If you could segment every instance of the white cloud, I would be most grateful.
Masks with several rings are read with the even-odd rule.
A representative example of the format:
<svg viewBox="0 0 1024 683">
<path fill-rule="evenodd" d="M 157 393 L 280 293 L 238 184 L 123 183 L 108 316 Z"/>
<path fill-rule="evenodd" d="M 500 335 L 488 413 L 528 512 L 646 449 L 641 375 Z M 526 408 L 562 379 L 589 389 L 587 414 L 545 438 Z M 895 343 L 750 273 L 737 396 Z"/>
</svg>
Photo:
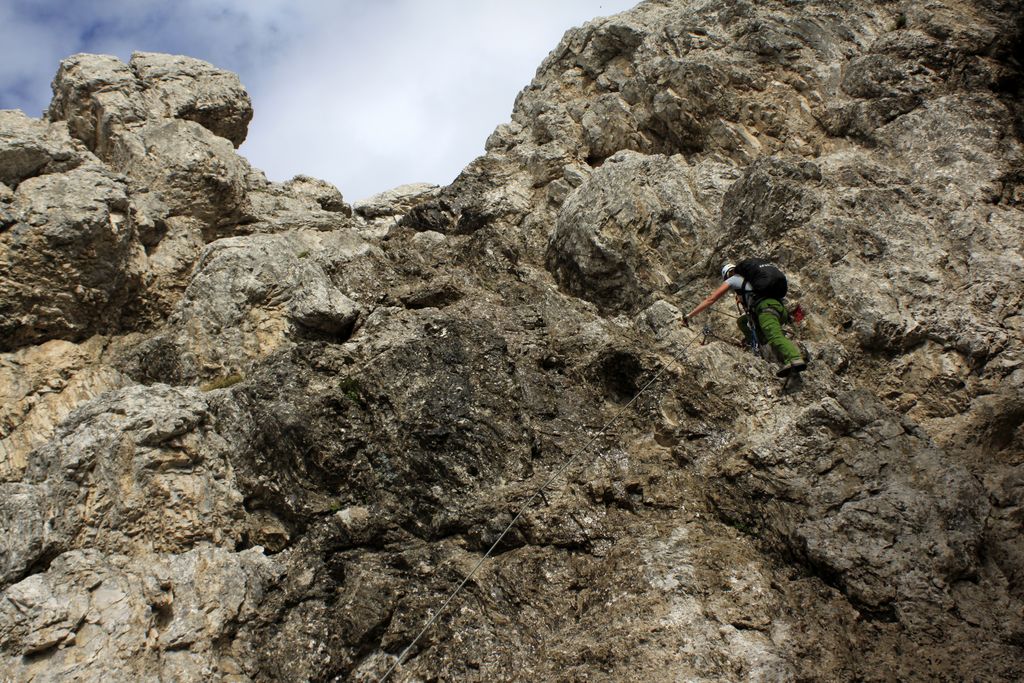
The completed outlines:
<svg viewBox="0 0 1024 683">
<path fill-rule="evenodd" d="M 193 55 L 238 73 L 254 100 L 255 117 L 242 153 L 273 179 L 283 180 L 301 172 L 334 182 L 352 200 L 410 181 L 447 183 L 482 150 L 487 134 L 509 117 L 516 93 L 530 82 L 537 67 L 566 30 L 592 18 L 628 9 L 636 0 L 432 0 L 332 0 L 181 0 L 171 3 L 152 0 L 5 0 L 0 6 L 0 107 L 21 107 L 35 116 L 48 104 L 50 80 L 61 58 L 78 51 L 103 52 L 127 59 L 133 49 Z"/>
<path fill-rule="evenodd" d="M 376 5 L 372 11 L 352 12 L 347 4 L 321 15 L 320 29 L 302 41 L 259 81 L 251 84 L 256 114 L 243 153 L 276 180 L 304 171 L 336 183 L 348 198 L 359 198 L 404 182 L 449 183 L 466 164 L 483 151 L 483 143 L 495 126 L 509 119 L 515 95 L 531 81 L 537 67 L 567 29 L 601 14 L 610 14 L 629 8 L 634 2 L 539 1 L 499 2 L 438 1 L 427 3 L 400 0 Z"/>
</svg>

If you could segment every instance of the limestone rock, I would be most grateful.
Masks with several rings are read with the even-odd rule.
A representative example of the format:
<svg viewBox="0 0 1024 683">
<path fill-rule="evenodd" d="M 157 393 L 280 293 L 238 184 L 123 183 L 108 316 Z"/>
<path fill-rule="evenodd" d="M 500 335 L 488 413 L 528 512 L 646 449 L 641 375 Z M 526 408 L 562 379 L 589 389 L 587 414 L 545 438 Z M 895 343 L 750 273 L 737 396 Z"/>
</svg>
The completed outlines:
<svg viewBox="0 0 1024 683">
<path fill-rule="evenodd" d="M 0 349 L 8 350 L 50 339 L 80 340 L 91 334 L 116 326 L 123 307 L 132 299 L 143 281 L 145 256 L 132 222 L 124 180 L 97 166 L 83 166 L 65 173 L 49 174 L 23 181 L 8 208 L 4 210 L 0 235 Z"/>
<path fill-rule="evenodd" d="M 691 263 L 704 260 L 707 244 L 701 236 L 713 231 L 714 207 L 718 205 L 733 173 L 731 166 L 707 164 L 694 169 L 680 157 L 652 156 L 623 152 L 611 158 L 568 197 L 561 209 L 547 250 L 547 265 L 561 285 L 569 291 L 595 302 L 605 310 L 636 311 L 652 293 L 665 290 L 679 279 Z"/>
<path fill-rule="evenodd" d="M 368 220 L 393 216 L 398 217 L 404 215 L 415 206 L 423 202 L 436 197 L 441 190 L 439 186 L 427 183 L 413 183 L 399 186 L 354 203 L 353 208 L 356 214 Z"/>
<path fill-rule="evenodd" d="M 129 177 L 140 223 L 141 237 L 148 248 L 156 245 L 166 231 L 166 220 L 175 217 L 190 217 L 200 222 L 201 237 L 205 242 L 231 233 L 236 224 L 252 219 L 246 214 L 247 196 L 253 172 L 248 163 L 233 150 L 244 140 L 252 113 L 250 100 L 235 75 L 196 59 L 151 53 L 135 53 L 127 66 L 112 56 L 76 55 L 63 62 L 53 83 L 54 97 L 47 116 L 53 121 L 67 121 L 71 134 L 83 142 L 109 166 Z M 168 297 L 160 287 L 169 272 L 190 268 L 179 223 L 175 246 L 164 251 L 153 298 Z M 171 251 L 184 262 L 169 264 Z"/>
<path fill-rule="evenodd" d="M 104 555 L 94 550 L 73 551 L 56 558 L 45 573 L 36 574 L 4 590 L 0 618 L 0 648 L 17 659 L 5 672 L 16 680 L 55 681 L 84 676 L 92 680 L 151 677 L 182 680 L 208 679 L 250 681 L 244 662 L 239 661 L 232 645 L 241 625 L 251 618 L 264 596 L 279 578 L 280 569 L 257 549 L 236 553 L 217 548 L 199 548 L 180 555 L 151 554 L 136 558 L 119 555 Z"/>
<path fill-rule="evenodd" d="M 525 213 L 529 206 L 529 194 L 528 189 L 531 184 L 525 171 L 515 168 L 506 159 L 492 155 L 474 159 L 449 187 L 443 188 L 437 198 L 420 203 L 412 207 L 399 223 L 420 231 L 430 230 L 444 234 L 470 234 L 491 222 L 507 220 L 514 221 Z"/>
<path fill-rule="evenodd" d="M 77 54 L 62 61 L 52 84 L 54 96 L 47 113 L 50 121 L 66 121 L 71 134 L 100 157 L 104 159 L 112 134 L 116 127 L 144 121 L 148 115 L 146 104 L 141 96 L 141 87 L 130 67 L 113 56 Z"/>
<path fill-rule="evenodd" d="M 339 190 L 333 185 L 325 181 L 305 175 L 299 175 L 282 184 L 286 190 L 297 196 L 310 198 L 325 211 L 341 213 L 350 216 L 353 210 L 344 200 Z"/>
<path fill-rule="evenodd" d="M 232 227 L 231 232 L 235 234 L 270 233 L 292 230 L 330 230 L 352 228 L 352 208 L 344 200 L 337 188 L 327 182 L 307 176 L 298 176 L 284 183 L 273 183 L 266 180 L 261 173 L 251 173 L 248 182 L 248 190 L 240 224 Z"/>
<path fill-rule="evenodd" d="M 1 583 L 15 582 L 61 553 L 78 548 L 98 548 L 112 553 L 185 552 L 203 541 L 233 549 L 243 533 L 244 510 L 226 456 L 229 444 L 214 431 L 207 399 L 200 390 L 134 386 L 110 393 L 77 409 L 48 443 L 31 454 L 22 482 L 1 484 L 0 517 L 9 533 L 3 535 Z"/>
<path fill-rule="evenodd" d="M 728 227 L 719 244 L 726 248 L 744 238 L 755 244 L 763 244 L 784 236 L 787 231 L 797 230 L 808 223 L 820 207 L 820 202 L 814 189 L 815 183 L 821 179 L 821 172 L 814 163 L 792 158 L 770 156 L 763 157 L 747 167 L 740 179 L 730 187 L 723 200 L 722 222 Z"/>
<path fill-rule="evenodd" d="M 400 226 L 406 214 L 420 206 L 435 201 L 439 198 L 441 190 L 439 186 L 423 183 L 418 183 L 400 186 L 354 203 L 353 208 L 357 218 L 356 229 L 369 240 L 384 239 Z"/>
<path fill-rule="evenodd" d="M 449 524 L 460 525 L 458 511 L 473 504 L 473 493 L 511 472 L 522 472 L 530 458 L 530 439 L 514 406 L 520 389 L 501 337 L 487 322 L 466 323 L 434 308 L 397 313 L 386 309 L 371 316 L 346 346 L 306 343 L 273 355 L 235 390 L 221 420 L 233 426 L 228 438 L 242 446 L 234 465 L 245 486 L 259 492 L 250 506 L 273 510 L 278 515 L 308 523 L 326 508 L 364 506 L 379 522 L 401 520 L 400 525 L 427 537 L 446 534 Z M 369 524 L 371 533 L 381 533 L 380 522 Z M 348 526 L 346 532 L 357 537 L 363 534 Z"/>
<path fill-rule="evenodd" d="M 977 481 L 963 468 L 949 463 L 948 455 L 931 448 L 885 411 L 871 395 L 850 393 L 806 407 L 798 422 L 773 438 L 763 429 L 755 443 L 734 443 L 729 447 L 739 458 L 757 463 L 758 475 L 748 480 L 745 466 L 729 460 L 730 477 L 738 484 L 716 502 L 729 510 L 735 509 L 737 492 L 770 502 L 760 514 L 768 526 L 759 533 L 774 533 L 796 553 L 806 553 L 810 561 L 838 578 L 855 601 L 876 612 L 896 609 L 906 618 L 940 592 L 921 587 L 930 580 L 943 587 L 979 571 L 974 559 L 980 549 L 989 506 Z M 815 454 L 814 458 L 790 459 L 788 451 Z M 898 604 L 909 598 L 919 603 L 912 608 Z M 916 530 L 911 536 L 899 532 L 910 525 Z M 793 519 L 789 513 L 800 508 L 801 519 Z M 781 496 L 798 504 L 792 507 Z"/>
<path fill-rule="evenodd" d="M 152 123 L 114 136 L 108 156 L 111 166 L 157 194 L 172 216 L 191 216 L 207 226 L 212 238 L 218 225 L 237 222 L 245 199 L 249 169 L 247 162 L 236 154 L 228 142 L 191 121 L 165 120 Z"/>
<path fill-rule="evenodd" d="M 294 231 L 280 234 L 227 238 L 211 243 L 203 251 L 187 287 L 172 316 L 169 330 L 142 347 L 131 362 L 132 374 L 151 380 L 176 382 L 224 377 L 244 371 L 250 361 L 261 358 L 302 338 L 312 336 L 343 340 L 350 335 L 361 313 L 361 306 L 344 292 L 357 296 L 368 280 L 376 282 L 373 247 L 351 234 Z M 153 363 L 154 357 L 165 358 L 159 363 Z M 341 272 L 337 270 L 340 264 L 348 264 Z"/>
<path fill-rule="evenodd" d="M 71 133 L 104 160 L 115 129 L 150 120 L 175 119 L 194 121 L 216 135 L 227 139 L 236 147 L 244 141 L 252 114 L 251 101 L 235 75 L 193 58 L 149 53 L 135 53 L 128 65 L 111 56 L 79 54 L 63 61 L 53 82 L 54 96 L 47 115 L 51 121 L 68 121 Z"/>
<path fill-rule="evenodd" d="M 0 663 L 16 677 L 344 680 L 378 680 L 456 588 L 461 590 L 397 669 L 394 680 L 1024 680 L 1024 534 L 1024 362 L 1020 6 L 1003 2 L 703 2 L 663 0 L 569 30 L 475 159 L 445 188 L 401 188 L 348 209 L 332 187 L 306 178 L 276 184 L 235 158 L 229 142 L 184 116 L 202 109 L 239 122 L 246 106 L 232 82 L 173 58 L 71 58 L 62 67 L 51 117 L 125 172 L 123 211 L 144 249 L 142 295 L 119 309 L 133 333 L 72 346 L 59 342 L 3 356 L 13 405 L 0 416 L 13 450 L 0 494 L 0 557 L 9 586 L 0 604 Z M 686 328 L 681 317 L 718 285 L 722 262 L 760 255 L 779 263 L 808 316 L 789 333 L 811 361 L 807 372 L 782 384 L 772 360 L 740 346 L 733 307 L 724 300 Z M 1 242 L 24 215 L 26 186 L 96 168 L 83 165 L 0 185 Z M 89 398 L 108 378 L 144 383 Z M 207 597 L 206 584 L 182 593 L 184 581 L 209 582 L 224 598 L 224 607 Z M 141 154 L 146 138 L 159 143 L 160 163 Z"/>
<path fill-rule="evenodd" d="M 70 170 L 88 161 L 95 162 L 95 158 L 76 141 L 72 140 L 65 125 L 49 123 L 28 118 L 19 111 L 0 110 L 0 181 L 11 188 L 16 188 L 21 181 L 34 176 Z"/>
<path fill-rule="evenodd" d="M 109 340 L 95 336 L 81 345 L 55 340 L 0 355 L 0 465 L 0 481 L 20 481 L 28 463 L 29 453 L 52 437 L 58 425 L 79 405 L 108 391 L 122 387 L 131 382 L 126 377 L 101 361 Z"/>
<path fill-rule="evenodd" d="M 170 118 L 194 121 L 213 133 L 228 140 L 237 148 L 244 142 L 253 113 L 250 98 L 235 74 L 219 69 L 208 63 L 194 58 L 156 53 L 134 52 L 129 65 L 143 91 L 150 118 Z"/>
<path fill-rule="evenodd" d="M 180 299 L 191 277 L 193 267 L 205 245 L 204 235 L 207 231 L 201 221 L 188 216 L 167 216 L 161 219 L 157 242 L 147 246 L 147 273 L 150 279 L 140 305 L 139 318 L 151 326 L 161 325 Z"/>
</svg>

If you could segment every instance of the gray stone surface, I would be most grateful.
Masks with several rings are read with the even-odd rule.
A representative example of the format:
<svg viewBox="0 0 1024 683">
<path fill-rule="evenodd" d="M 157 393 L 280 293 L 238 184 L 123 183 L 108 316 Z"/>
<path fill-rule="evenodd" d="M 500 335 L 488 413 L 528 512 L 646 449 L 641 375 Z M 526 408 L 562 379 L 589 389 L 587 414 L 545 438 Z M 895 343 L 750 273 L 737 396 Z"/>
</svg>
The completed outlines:
<svg viewBox="0 0 1024 683">
<path fill-rule="evenodd" d="M 248 189 L 241 224 L 230 227 L 233 234 L 271 233 L 292 230 L 313 230 L 328 231 L 353 227 L 352 207 L 346 203 L 337 188 L 327 182 L 307 176 L 297 176 L 291 180 L 281 183 L 271 183 L 260 174 L 251 174 L 248 179 Z"/>
<path fill-rule="evenodd" d="M 375 278 L 375 248 L 352 234 L 292 231 L 284 233 L 220 239 L 205 247 L 186 288 L 171 317 L 167 331 L 141 346 L 130 362 L 132 375 L 163 381 L 210 380 L 245 371 L 250 362 L 287 347 L 304 338 L 327 338 L 342 341 L 351 334 L 363 309 L 353 298 Z"/>
<path fill-rule="evenodd" d="M 106 392 L 130 384 L 130 380 L 103 360 L 111 346 L 110 339 L 98 335 L 79 345 L 60 340 L 53 340 L 42 344 L 25 347 L 15 352 L 0 354 L 0 481 L 20 481 L 27 466 L 30 452 L 53 437 L 58 425 L 66 419 L 75 407 Z"/>
<path fill-rule="evenodd" d="M 122 213 L 143 256 L 134 304 L 119 307 L 104 293 L 69 339 L 102 331 L 110 309 L 122 316 L 112 335 L 72 343 L 25 331 L 2 360 L 0 535 L 0 662 L 16 679 L 377 680 L 457 586 L 463 589 L 398 669 L 393 680 L 541 681 L 1014 680 L 1024 679 L 1024 362 L 1020 6 L 994 2 L 700 2 L 667 0 L 569 30 L 475 160 L 446 188 L 401 188 L 347 207 L 336 188 L 307 178 L 271 184 L 186 110 L 245 106 L 231 82 L 175 58 L 72 57 L 61 66 L 51 117 L 128 175 L 124 181 L 85 163 L 74 170 L 44 165 L 0 185 L 1 244 L 51 230 L 62 221 L 24 219 L 34 187 L 102 176 L 91 202 L 48 195 L 53 217 L 96 206 L 75 224 L 93 228 Z M 721 263 L 752 254 L 782 265 L 808 317 L 788 330 L 812 361 L 801 378 L 782 384 L 774 364 L 741 348 L 728 300 L 683 328 L 681 316 L 718 285 Z M 62 252 L 38 241 L 35 272 L 82 271 L 82 249 Z M 11 118 L 48 159 L 68 148 L 51 127 Z M 14 311 L 51 315 L 49 306 L 22 297 L 20 272 L 0 282 Z M 516 521 L 475 576 L 464 582 L 512 519 Z M 151 93 L 141 92 L 141 62 L 154 66 Z M 159 142 L 160 160 L 137 153 L 144 139 Z"/>
<path fill-rule="evenodd" d="M 355 213 L 368 220 L 403 215 L 416 205 L 435 197 L 441 189 L 439 186 L 427 183 L 414 183 L 400 186 L 358 201 L 353 206 Z"/>
<path fill-rule="evenodd" d="M 99 331 L 115 329 L 126 305 L 130 302 L 144 281 L 145 254 L 137 238 L 124 180 L 98 165 L 88 165 L 63 173 L 51 173 L 23 181 L 0 214 L 0 349 L 5 351 L 50 339 L 80 339 Z"/>
<path fill-rule="evenodd" d="M 176 119 L 194 121 L 219 136 L 227 139 L 236 147 L 244 141 L 252 114 L 251 101 L 236 76 L 195 58 L 154 53 L 135 52 L 127 65 L 113 56 L 78 54 L 62 62 L 52 84 L 54 96 L 47 114 L 51 121 L 67 121 L 72 134 L 104 160 L 112 137 L 117 129 L 147 120 Z"/>
<path fill-rule="evenodd" d="M 134 52 L 128 64 L 142 89 L 151 118 L 170 118 L 194 121 L 213 133 L 230 141 L 236 148 L 244 142 L 253 113 L 250 98 L 235 74 L 219 69 L 204 61 L 190 57 L 144 52 Z"/>
<path fill-rule="evenodd" d="M 97 160 L 81 144 L 72 140 L 65 125 L 49 123 L 32 119 L 17 110 L 0 110 L 0 181 L 11 189 L 27 178 L 45 174 L 70 170 L 86 162 Z"/>
<path fill-rule="evenodd" d="M 132 387 L 113 392 L 80 407 L 63 423 L 48 443 L 32 452 L 20 482 L 1 483 L 0 510 L 7 531 L 2 542 L 2 580 L 5 584 L 38 570 L 59 554 L 73 549 L 96 548 L 108 553 L 132 554 L 185 552 L 202 541 L 233 549 L 245 533 L 243 501 L 233 482 L 232 468 L 226 459 L 227 442 L 215 432 L 207 399 L 198 389 L 177 389 L 159 385 L 151 387 Z"/>
<path fill-rule="evenodd" d="M 253 616 L 268 588 L 276 582 L 281 570 L 256 548 L 236 554 L 219 548 L 199 548 L 179 555 L 147 554 L 136 557 L 85 550 L 68 552 L 56 558 L 47 571 L 32 576 L 3 590 L 0 611 L 0 648 L 17 658 L 3 673 L 12 680 L 55 681 L 86 678 L 98 680 L 195 680 L 202 678 L 239 682 L 252 680 L 238 660 L 233 641 L 239 629 Z"/>
<path fill-rule="evenodd" d="M 141 95 L 141 87 L 129 66 L 113 56 L 101 55 L 77 54 L 62 61 L 52 83 L 54 95 L 47 113 L 50 121 L 66 121 L 72 136 L 79 140 L 100 157 L 104 158 L 114 131 L 121 126 L 144 121 L 148 115 L 145 102 Z"/>
<path fill-rule="evenodd" d="M 345 201 L 337 187 L 325 181 L 305 175 L 298 175 L 283 184 L 283 188 L 296 196 L 311 199 L 325 211 L 342 213 L 351 216 L 353 209 Z"/>
<path fill-rule="evenodd" d="M 249 166 L 245 159 L 236 154 L 230 143 L 194 122 L 164 118 L 115 134 L 106 157 L 111 167 L 157 195 L 172 216 L 189 216 L 201 221 L 211 236 L 216 235 L 219 226 L 238 222 L 246 195 Z"/>
<path fill-rule="evenodd" d="M 563 287 L 611 311 L 635 311 L 655 292 L 667 291 L 680 280 L 689 264 L 704 261 L 709 255 L 705 235 L 714 231 L 715 214 L 734 172 L 730 165 L 707 163 L 692 168 L 682 157 L 649 156 L 631 152 L 622 152 L 609 159 L 568 196 L 561 208 L 547 250 L 546 260 L 548 268 Z"/>
</svg>

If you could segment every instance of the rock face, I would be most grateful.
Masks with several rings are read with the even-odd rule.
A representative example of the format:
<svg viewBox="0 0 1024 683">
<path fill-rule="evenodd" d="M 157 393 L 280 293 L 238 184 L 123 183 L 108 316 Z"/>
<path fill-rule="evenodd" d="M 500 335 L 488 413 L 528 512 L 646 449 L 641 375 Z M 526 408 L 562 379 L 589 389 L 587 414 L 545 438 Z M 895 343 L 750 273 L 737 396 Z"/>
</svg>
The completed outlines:
<svg viewBox="0 0 1024 683">
<path fill-rule="evenodd" d="M 705 235 L 715 230 L 715 213 L 734 174 L 733 166 L 705 162 L 696 168 L 690 167 L 682 156 L 645 155 L 624 151 L 610 158 L 567 197 L 560 210 L 547 249 L 547 266 L 562 287 L 607 309 L 635 312 L 640 309 L 651 293 L 676 283 L 682 275 L 681 265 L 709 259 Z"/>
<path fill-rule="evenodd" d="M 3 232 L 0 241 L 0 349 L 7 350 L 53 338 L 79 340 L 95 332 L 116 327 L 121 308 L 128 304 L 141 286 L 145 269 L 145 254 L 137 239 L 124 180 L 96 164 L 62 173 L 47 174 L 21 182 L 3 213 Z"/>
<path fill-rule="evenodd" d="M 0 481 L 19 480 L 24 473 L 28 455 L 34 448 L 43 444 L 52 436 L 57 425 L 67 417 L 77 405 L 106 392 L 132 383 L 129 378 L 102 360 L 110 349 L 110 340 L 97 336 L 80 345 L 56 340 L 0 356 L 0 385 L 3 389 L 0 414 Z"/>
<path fill-rule="evenodd" d="M 67 550 L 86 546 L 112 552 L 184 552 L 202 541 L 234 548 L 242 532 L 242 497 L 233 486 L 231 469 L 222 450 L 229 445 L 215 433 L 207 401 L 198 389 L 181 390 L 158 385 L 151 387 L 134 386 L 107 395 L 83 406 L 61 425 L 53 439 L 35 451 L 20 481 L 0 484 L 5 490 L 2 517 L 16 532 L 5 537 L 3 579 L 6 583 Z"/>
<path fill-rule="evenodd" d="M 295 231 L 285 233 L 220 239 L 207 246 L 200 256 L 186 290 L 171 317 L 170 331 L 144 342 L 133 355 L 136 374 L 149 380 L 179 382 L 225 376 L 242 371 L 252 359 L 265 357 L 296 340 L 321 337 L 341 341 L 351 335 L 361 312 L 359 305 L 343 292 L 357 295 L 349 285 L 358 285 L 360 271 L 377 274 L 374 261 L 380 258 L 379 250 L 350 233 Z"/>
<path fill-rule="evenodd" d="M 241 669 L 232 652 L 223 648 L 220 640 L 234 631 L 235 625 L 251 618 L 267 587 L 278 579 L 280 570 L 257 549 L 236 553 L 206 547 L 175 555 L 148 554 L 136 558 L 102 554 L 93 550 L 67 552 L 56 559 L 46 573 L 36 574 L 7 591 L 0 618 L 16 627 L 3 633 L 5 651 L 17 656 L 17 663 L 4 672 L 15 680 L 57 681 L 77 677 L 112 680 L 128 678 L 144 680 L 156 673 L 182 680 L 204 677 L 225 680 L 236 678 Z"/>
<path fill-rule="evenodd" d="M 136 52 L 127 65 L 112 56 L 76 55 L 63 61 L 53 83 L 54 97 L 47 115 L 53 121 L 67 121 L 73 135 L 102 157 L 120 127 L 149 120 L 174 119 L 194 121 L 215 135 L 228 139 L 236 148 L 244 141 L 252 114 L 251 100 L 235 75 L 218 69 L 203 61 L 187 57 Z"/>
<path fill-rule="evenodd" d="M 12 680 L 376 680 L 396 663 L 391 680 L 754 680 L 1018 680 L 1024 677 L 1024 216 L 1022 197 L 1020 6 L 992 1 L 802 3 L 662 0 L 569 31 L 464 172 L 450 186 L 407 185 L 349 206 L 333 185 L 304 176 L 273 184 L 236 154 L 252 110 L 237 78 L 195 59 L 138 53 L 129 62 L 80 54 L 61 63 L 46 121 L 0 112 L 0 661 Z M 720 263 L 752 254 L 774 259 L 809 316 L 791 331 L 812 359 L 802 379 L 781 385 L 772 364 L 736 346 L 732 307 L 722 301 L 687 330 L 681 317 L 716 286 Z M 400 663 L 395 661 L 458 586 L 459 593 Z"/>
<path fill-rule="evenodd" d="M 169 314 L 188 285 L 189 275 L 205 244 L 221 237 L 302 228 L 329 229 L 348 225 L 352 211 L 335 187 L 304 175 L 286 183 L 271 183 L 234 150 L 244 140 L 252 112 L 250 100 L 236 76 L 196 59 L 137 52 L 128 65 L 108 56 L 76 55 L 63 61 L 53 82 L 54 96 L 45 121 L 32 121 L 19 112 L 0 112 L 0 303 L 0 350 L 7 351 L 52 339 L 79 341 L 91 334 L 152 328 Z"/>
<path fill-rule="evenodd" d="M 10 189 L 15 188 L 24 180 L 39 175 L 70 170 L 95 158 L 79 144 L 72 140 L 65 126 L 30 119 L 19 111 L 0 110 L 0 181 Z"/>
</svg>

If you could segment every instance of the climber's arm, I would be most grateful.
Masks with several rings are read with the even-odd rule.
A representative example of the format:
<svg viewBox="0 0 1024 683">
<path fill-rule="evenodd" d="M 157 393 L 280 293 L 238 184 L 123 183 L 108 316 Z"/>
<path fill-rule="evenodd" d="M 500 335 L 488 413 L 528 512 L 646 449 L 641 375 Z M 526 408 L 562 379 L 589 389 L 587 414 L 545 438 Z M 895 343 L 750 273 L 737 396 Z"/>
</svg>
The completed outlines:
<svg viewBox="0 0 1024 683">
<path fill-rule="evenodd" d="M 684 321 L 687 321 L 697 314 L 707 309 L 728 292 L 730 288 L 729 282 L 724 282 L 689 313 L 685 316 Z"/>
</svg>

